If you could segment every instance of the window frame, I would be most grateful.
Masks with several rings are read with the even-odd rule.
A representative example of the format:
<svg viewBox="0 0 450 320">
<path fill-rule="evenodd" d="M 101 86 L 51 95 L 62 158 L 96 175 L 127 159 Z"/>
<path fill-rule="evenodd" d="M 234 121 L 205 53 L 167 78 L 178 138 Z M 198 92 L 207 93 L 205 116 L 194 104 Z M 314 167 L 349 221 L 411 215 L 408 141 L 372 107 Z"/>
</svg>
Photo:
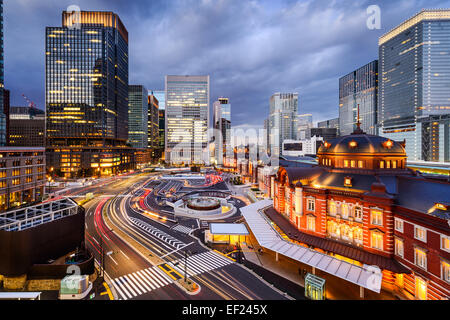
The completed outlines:
<svg viewBox="0 0 450 320">
<path fill-rule="evenodd" d="M 421 241 L 425 243 L 427 242 L 427 229 L 418 225 L 414 225 L 414 239 Z M 417 237 L 416 233 L 416 229 L 417 231 L 418 229 L 422 229 L 424 232 L 424 238 L 421 238 Z"/>
<path fill-rule="evenodd" d="M 419 247 L 414 247 L 414 264 L 419 267 L 423 269 L 423 270 L 427 270 L 427 254 L 426 250 L 423 249 Z M 419 264 L 417 259 L 419 255 L 416 253 L 420 252 L 424 254 L 423 256 L 424 258 L 424 266 Z"/>
<path fill-rule="evenodd" d="M 394 218 L 394 230 L 400 232 L 404 233 L 404 221 L 400 219 L 396 218 Z M 397 223 L 400 223 L 401 224 L 401 228 L 397 228 Z"/>
<path fill-rule="evenodd" d="M 384 216 L 383 218 L 384 212 L 382 209 L 376 208 L 371 208 L 370 211 L 370 223 L 373 225 L 379 226 L 383 226 L 384 220 Z M 380 213 L 381 221 L 381 223 L 374 223 L 374 211 L 378 213 Z"/>
</svg>

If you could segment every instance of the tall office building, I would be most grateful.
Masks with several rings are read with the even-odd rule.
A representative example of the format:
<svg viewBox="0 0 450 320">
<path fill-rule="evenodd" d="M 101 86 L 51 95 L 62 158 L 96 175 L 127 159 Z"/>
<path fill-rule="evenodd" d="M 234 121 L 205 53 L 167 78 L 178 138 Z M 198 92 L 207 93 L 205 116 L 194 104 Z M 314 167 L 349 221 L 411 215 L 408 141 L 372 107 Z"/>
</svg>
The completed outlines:
<svg viewBox="0 0 450 320">
<path fill-rule="evenodd" d="M 159 135 L 159 102 L 157 98 L 152 94 L 148 96 L 148 118 L 147 116 L 148 122 L 148 147 L 152 149 L 153 157 L 157 157 L 155 152 L 159 147 L 160 142 Z"/>
<path fill-rule="evenodd" d="M 5 146 L 7 143 L 7 118 L 4 112 L 4 53 L 3 42 L 4 38 L 3 25 L 3 0 L 0 0 L 0 146 Z"/>
<path fill-rule="evenodd" d="M 213 103 L 213 126 L 215 130 L 215 134 L 219 134 L 215 139 L 215 159 L 218 164 L 223 164 L 223 158 L 227 152 L 231 153 L 231 106 L 229 103 L 229 99 L 221 97 Z"/>
<path fill-rule="evenodd" d="M 165 155 L 164 151 L 165 147 L 165 109 L 159 109 L 159 145 L 160 155 L 160 159 L 163 160 L 165 159 Z"/>
<path fill-rule="evenodd" d="M 129 101 L 128 120 L 128 125 L 129 129 L 128 134 L 128 141 L 133 148 L 138 148 L 140 149 L 147 148 L 148 144 L 148 103 L 147 90 L 144 86 L 140 85 L 129 85 L 129 93 L 128 97 Z"/>
<path fill-rule="evenodd" d="M 339 118 L 332 118 L 334 119 L 330 119 L 318 122 L 317 125 L 318 128 L 331 128 L 336 129 L 338 134 L 339 134 Z"/>
<path fill-rule="evenodd" d="M 10 130 L 9 139 L 9 146 L 32 147 L 45 147 L 45 112 L 39 109 L 30 107 L 14 106 L 10 108 L 9 132 Z"/>
<path fill-rule="evenodd" d="M 302 115 L 298 115 L 298 119 L 297 138 L 298 140 L 302 140 L 306 139 L 306 132 L 309 128 L 313 127 L 313 121 L 312 114 L 300 114 Z"/>
<path fill-rule="evenodd" d="M 63 11 L 62 16 L 62 27 L 46 27 L 46 100 L 47 166 L 55 168 L 55 172 L 61 171 L 65 176 L 101 174 L 106 175 L 134 168 L 134 151 L 126 145 L 128 137 L 128 33 L 118 16 L 112 12 L 88 12 L 72 13 Z"/>
<path fill-rule="evenodd" d="M 298 120 L 298 93 L 275 93 L 270 98 L 269 132 L 271 153 L 281 154 L 282 142 L 287 139 L 293 140 L 297 140 Z"/>
<path fill-rule="evenodd" d="M 159 105 L 159 109 L 165 110 L 165 91 L 163 90 L 151 90 L 153 91 L 149 91 L 149 95 L 152 94 L 155 96 L 158 101 Z"/>
<path fill-rule="evenodd" d="M 166 99 L 165 112 L 166 119 L 165 152 L 166 162 L 173 164 L 209 164 L 210 160 L 208 127 L 209 129 L 209 110 L 210 80 L 209 76 L 191 76 L 169 75 L 165 77 L 165 85 Z"/>
<path fill-rule="evenodd" d="M 340 135 L 350 135 L 356 128 L 358 120 L 358 104 L 359 106 L 359 120 L 361 123 L 360 127 L 365 133 L 376 135 L 377 133 L 376 127 L 377 119 L 378 79 L 378 59 L 371 62 L 351 72 L 339 79 L 339 125 Z"/>
<path fill-rule="evenodd" d="M 423 10 L 379 38 L 379 72 L 380 78 L 378 111 L 379 135 L 384 136 L 397 141 L 406 140 L 406 150 L 409 160 L 441 161 L 450 162 L 450 156 L 450 61 L 449 57 L 450 47 L 450 10 Z"/>
</svg>

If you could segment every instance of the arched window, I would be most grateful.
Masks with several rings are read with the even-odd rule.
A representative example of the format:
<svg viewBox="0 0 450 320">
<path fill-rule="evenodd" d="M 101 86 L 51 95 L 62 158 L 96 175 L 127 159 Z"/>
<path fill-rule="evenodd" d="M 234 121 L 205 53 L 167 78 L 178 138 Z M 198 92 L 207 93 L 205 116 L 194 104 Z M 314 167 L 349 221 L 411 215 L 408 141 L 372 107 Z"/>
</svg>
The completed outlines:
<svg viewBox="0 0 450 320">
<path fill-rule="evenodd" d="M 362 221 L 363 215 L 363 211 L 361 206 L 355 206 L 354 209 L 354 219 L 360 221 Z"/>
<path fill-rule="evenodd" d="M 348 204 L 344 202 L 341 207 L 342 211 L 341 209 L 342 214 L 342 218 L 347 219 L 348 219 L 349 213 L 349 208 Z"/>
</svg>

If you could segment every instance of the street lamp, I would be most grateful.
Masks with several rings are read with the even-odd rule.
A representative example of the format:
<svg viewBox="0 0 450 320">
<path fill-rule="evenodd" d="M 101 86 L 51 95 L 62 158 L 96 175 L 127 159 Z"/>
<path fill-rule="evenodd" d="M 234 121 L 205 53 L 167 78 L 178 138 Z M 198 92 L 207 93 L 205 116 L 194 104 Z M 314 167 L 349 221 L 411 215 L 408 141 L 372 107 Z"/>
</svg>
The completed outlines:
<svg viewBox="0 0 450 320">
<path fill-rule="evenodd" d="M 187 268 L 188 256 L 191 256 L 197 253 L 196 251 L 192 252 L 190 250 L 186 250 L 185 248 L 184 253 L 184 258 L 185 262 L 184 269 L 184 281 L 186 284 L 187 280 Z M 177 265 L 180 263 L 178 262 L 173 265 Z"/>
<path fill-rule="evenodd" d="M 105 267 L 105 252 L 103 246 L 103 237 L 100 235 L 101 257 L 101 262 L 100 266 L 101 270 L 101 275 L 104 279 Z M 113 231 L 111 228 L 110 230 L 106 231 L 105 234 L 107 234 Z M 113 252 L 111 251 L 107 253 L 108 257 Z"/>
</svg>

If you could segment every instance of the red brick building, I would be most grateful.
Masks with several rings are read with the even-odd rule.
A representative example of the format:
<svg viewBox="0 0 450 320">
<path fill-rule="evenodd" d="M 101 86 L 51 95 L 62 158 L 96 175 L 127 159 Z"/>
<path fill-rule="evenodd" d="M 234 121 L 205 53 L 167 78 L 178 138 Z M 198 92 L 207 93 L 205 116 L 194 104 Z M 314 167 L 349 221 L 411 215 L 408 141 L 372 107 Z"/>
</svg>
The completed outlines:
<svg viewBox="0 0 450 320">
<path fill-rule="evenodd" d="M 406 168 L 406 156 L 404 144 L 382 137 L 366 134 L 358 128 L 353 134 L 326 141 L 318 152 L 318 165 L 305 168 L 280 166 L 275 178 L 273 194 L 273 208 L 268 210 L 267 215 L 280 214 L 290 221 L 297 232 L 289 237 L 335 257 L 360 265 L 377 265 L 383 272 L 382 287 L 386 290 L 395 291 L 411 299 L 448 299 L 450 293 L 450 183 L 427 178 L 412 170 Z"/>
</svg>

